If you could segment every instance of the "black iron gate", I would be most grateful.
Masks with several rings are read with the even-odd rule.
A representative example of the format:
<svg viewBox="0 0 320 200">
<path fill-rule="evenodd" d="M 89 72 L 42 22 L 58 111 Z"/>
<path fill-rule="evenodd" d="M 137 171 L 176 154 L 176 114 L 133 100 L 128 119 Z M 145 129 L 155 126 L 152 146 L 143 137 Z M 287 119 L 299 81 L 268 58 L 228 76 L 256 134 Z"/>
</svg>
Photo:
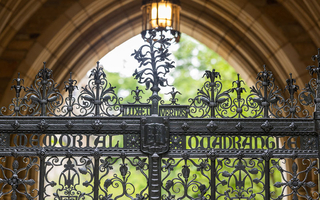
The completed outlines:
<svg viewBox="0 0 320 200">
<path fill-rule="evenodd" d="M 0 126 L 0 175 L 0 197 L 11 199 L 49 199 L 70 200 L 97 199 L 101 200 L 130 199 L 138 200 L 147 199 L 167 200 L 180 199 L 288 199 L 319 199 L 318 179 L 320 96 L 320 53 L 312 58 L 317 60 L 319 65 L 307 67 L 311 75 L 316 74 L 316 79 L 312 78 L 298 94 L 299 88 L 291 76 L 288 80 L 284 92 L 288 98 L 283 97 L 279 88 L 275 85 L 273 74 L 265 68 L 258 74 L 255 86 L 251 87 L 250 95 L 243 97 L 242 81 L 237 77 L 231 89 L 224 90 L 220 81 L 220 74 L 214 70 L 204 72 L 206 81 L 195 97 L 189 99 L 190 105 L 178 105 L 176 95 L 179 92 L 172 89 L 170 103 L 165 104 L 158 94 L 160 87 L 168 85 L 165 76 L 174 65 L 168 59 L 169 54 L 167 50 L 168 39 L 154 40 L 152 33 L 144 46 L 132 54 L 139 61 L 139 67 L 134 73 L 134 77 L 153 92 L 148 103 L 140 103 L 140 88 L 133 90 L 136 102 L 123 104 L 98 63 L 96 68 L 92 70 L 88 84 L 82 88 L 79 97 L 73 97 L 77 82 L 71 78 L 65 82 L 66 98 L 57 90 L 58 86 L 52 78 L 52 71 L 44 66 L 36 76 L 34 83 L 29 87 L 23 87 L 23 80 L 18 75 L 14 87 L 16 96 L 10 105 L 1 109 Z"/>
</svg>

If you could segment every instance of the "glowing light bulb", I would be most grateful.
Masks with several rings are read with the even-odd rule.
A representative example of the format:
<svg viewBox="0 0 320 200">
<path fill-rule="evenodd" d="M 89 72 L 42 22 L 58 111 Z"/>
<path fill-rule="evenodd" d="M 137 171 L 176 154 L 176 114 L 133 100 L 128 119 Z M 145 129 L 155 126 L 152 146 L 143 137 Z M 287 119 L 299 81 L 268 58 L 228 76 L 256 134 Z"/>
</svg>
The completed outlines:
<svg viewBox="0 0 320 200">
<path fill-rule="evenodd" d="M 152 26 L 153 28 L 157 28 L 161 27 L 164 28 L 170 26 L 171 26 L 172 12 L 171 4 L 169 3 L 165 3 L 159 2 L 161 3 L 153 3 L 152 6 L 151 14 Z"/>
</svg>

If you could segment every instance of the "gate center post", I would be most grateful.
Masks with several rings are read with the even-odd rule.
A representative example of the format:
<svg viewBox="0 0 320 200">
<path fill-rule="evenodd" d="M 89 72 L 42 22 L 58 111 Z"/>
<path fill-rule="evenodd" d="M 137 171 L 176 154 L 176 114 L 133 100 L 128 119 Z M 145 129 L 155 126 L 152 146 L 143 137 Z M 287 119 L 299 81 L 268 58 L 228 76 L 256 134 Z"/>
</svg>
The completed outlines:
<svg viewBox="0 0 320 200">
<path fill-rule="evenodd" d="M 140 140 L 141 138 L 141 152 L 148 154 L 149 162 L 149 180 L 148 184 L 149 188 L 149 199 L 157 200 L 161 199 L 161 189 L 162 185 L 161 174 L 161 160 L 162 156 L 160 155 L 169 151 L 169 141 L 170 143 L 169 134 L 169 122 L 168 118 L 164 117 L 152 116 L 146 117 L 141 117 L 141 135 Z"/>
</svg>

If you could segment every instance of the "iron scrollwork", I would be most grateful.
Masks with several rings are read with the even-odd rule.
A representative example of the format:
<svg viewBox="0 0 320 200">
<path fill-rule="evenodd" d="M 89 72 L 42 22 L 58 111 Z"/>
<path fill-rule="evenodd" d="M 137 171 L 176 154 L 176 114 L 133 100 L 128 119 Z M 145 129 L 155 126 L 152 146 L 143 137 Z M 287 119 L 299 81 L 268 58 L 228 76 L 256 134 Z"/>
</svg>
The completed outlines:
<svg viewBox="0 0 320 200">
<path fill-rule="evenodd" d="M 190 153 L 185 152 L 181 155 L 183 159 L 176 159 L 170 158 L 162 160 L 162 173 L 164 174 L 164 178 L 162 180 L 162 188 L 167 193 L 162 195 L 163 200 L 183 199 L 206 200 L 211 198 L 209 192 L 211 187 L 210 183 L 212 176 L 210 179 L 208 172 L 210 172 L 211 167 L 208 159 L 198 159 L 198 161 L 190 158 Z M 201 173 L 195 173 L 195 171 L 191 171 L 194 167 Z M 179 169 L 177 176 L 171 177 L 176 174 L 178 169 Z"/>
<path fill-rule="evenodd" d="M 91 72 L 89 78 L 91 78 L 86 86 L 82 87 L 82 91 L 78 97 L 78 101 L 77 105 L 79 108 L 80 116 L 117 116 L 121 114 L 121 110 L 120 101 L 123 99 L 118 97 L 115 92 L 115 87 L 111 86 L 111 84 L 107 82 L 106 75 L 102 67 L 99 66 L 99 62 L 97 62 L 97 66 Z"/>
<path fill-rule="evenodd" d="M 118 199 L 126 196 L 127 197 L 133 200 L 144 200 L 148 199 L 148 195 L 146 191 L 148 187 L 148 184 L 144 187 L 137 194 L 136 192 L 136 188 L 134 184 L 130 182 L 130 180 L 139 178 L 139 180 L 145 179 L 147 183 L 148 177 L 146 173 L 148 167 L 147 158 L 141 158 L 137 156 L 133 158 L 127 157 L 123 151 L 118 158 L 113 158 L 109 156 L 104 159 L 100 159 L 100 163 L 99 170 L 101 176 L 99 178 L 100 183 L 99 189 L 103 194 L 99 195 L 99 200 L 109 200 Z M 119 195 L 113 196 L 114 191 L 118 189 L 121 191 Z M 131 170 L 133 168 L 141 173 L 139 176 Z M 115 169 L 115 165 L 119 167 L 118 169 Z M 131 196 L 136 194 L 136 197 Z M 113 190 L 113 192 L 109 191 Z"/>
<path fill-rule="evenodd" d="M 264 184 L 263 180 L 265 175 L 264 171 L 265 165 L 263 159 L 244 159 L 240 153 L 237 159 L 232 159 L 227 158 L 223 159 L 217 159 L 217 164 L 216 168 L 217 178 L 216 188 L 217 194 L 217 199 L 221 198 L 230 199 L 264 199 L 265 196 L 264 191 Z"/>
<path fill-rule="evenodd" d="M 52 70 L 48 69 L 45 65 L 47 63 L 43 62 L 43 68 L 38 73 L 35 78 L 33 85 L 25 88 L 22 84 L 24 81 L 20 76 L 18 72 L 18 78 L 14 79 L 18 83 L 12 86 L 16 92 L 16 97 L 12 101 L 10 105 L 8 110 L 4 107 L 2 107 L 1 112 L 1 116 L 9 110 L 9 114 L 8 112 L 7 115 L 24 116 L 38 116 L 57 115 L 56 113 L 60 111 L 60 107 L 63 103 L 63 98 L 61 94 L 58 89 L 58 84 L 53 81 L 52 74 Z M 20 96 L 21 90 L 25 90 L 26 94 L 21 99 Z"/>
<path fill-rule="evenodd" d="M 54 199 L 93 199 L 93 182 L 94 178 L 93 169 L 93 163 L 91 159 L 87 157 L 83 157 L 77 158 L 73 157 L 70 151 L 65 157 L 61 157 L 53 156 L 48 158 L 45 162 L 45 176 L 46 184 L 44 187 L 45 190 L 44 195 L 44 199 L 49 199 L 50 197 L 54 197 Z M 60 174 L 56 175 L 55 169 L 61 169 Z M 83 188 L 87 188 L 84 192 Z M 51 195 L 49 191 L 53 191 Z"/>
<path fill-rule="evenodd" d="M 44 116 L 49 115 L 57 115 L 56 113 L 60 111 L 60 107 L 63 103 L 63 98 L 61 94 L 58 89 L 58 84 L 53 81 L 52 76 L 52 70 L 45 67 L 45 61 L 44 63 L 43 69 L 41 69 L 37 75 L 33 85 L 31 87 L 27 87 L 26 92 L 24 99 L 25 105 L 28 107 L 26 111 L 28 115 L 40 115 Z M 32 102 L 29 105 L 28 102 Z"/>
<path fill-rule="evenodd" d="M 206 81 L 201 89 L 198 89 L 197 96 L 194 98 L 189 99 L 190 105 L 190 116 L 193 117 L 203 118 L 206 117 L 222 117 L 220 118 L 226 117 L 227 111 L 231 106 L 231 98 L 229 94 L 232 90 L 222 91 L 222 83 L 216 79 L 221 78 L 221 74 L 213 69 L 212 71 L 207 70 L 203 76 L 210 79 L 210 81 Z"/>
<path fill-rule="evenodd" d="M 269 117 L 269 115 L 276 117 L 277 117 L 274 111 L 278 111 L 284 107 L 284 99 L 281 95 L 280 93 L 280 89 L 275 85 L 274 80 L 273 73 L 270 71 L 266 70 L 266 66 L 264 64 L 264 71 L 258 73 L 257 77 L 257 81 L 255 85 L 250 88 L 251 89 L 251 93 L 247 98 L 248 106 L 253 109 L 254 115 L 254 117 L 258 117 L 261 116 L 265 118 Z"/>
</svg>

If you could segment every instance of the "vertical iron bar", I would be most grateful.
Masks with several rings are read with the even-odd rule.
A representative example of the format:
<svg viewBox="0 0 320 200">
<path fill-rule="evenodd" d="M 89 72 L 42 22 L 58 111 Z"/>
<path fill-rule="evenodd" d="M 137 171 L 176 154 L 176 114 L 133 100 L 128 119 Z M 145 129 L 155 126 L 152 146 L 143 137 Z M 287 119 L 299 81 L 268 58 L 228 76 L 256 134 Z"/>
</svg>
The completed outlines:
<svg viewBox="0 0 320 200">
<path fill-rule="evenodd" d="M 101 79 L 99 75 L 98 75 L 94 78 L 96 78 L 95 82 L 96 86 L 96 99 L 95 97 L 96 102 L 94 103 L 95 107 L 95 116 L 99 116 L 99 104 L 96 103 L 100 101 L 100 89 Z M 97 62 L 97 69 L 96 73 L 99 74 L 99 62 Z"/>
<path fill-rule="evenodd" d="M 266 159 L 265 160 L 265 198 L 266 200 L 270 200 L 270 159 L 268 158 Z"/>
<path fill-rule="evenodd" d="M 268 92 L 267 94 L 268 83 L 267 81 L 263 81 L 264 95 L 264 101 L 266 104 L 264 107 L 264 118 L 268 118 L 268 111 L 269 105 L 267 101 L 268 96 L 267 98 Z"/>
<path fill-rule="evenodd" d="M 316 77 L 317 75 L 316 82 L 317 86 L 316 89 L 315 110 L 314 114 L 314 118 L 315 130 L 318 135 L 318 146 L 317 144 L 318 150 L 318 168 L 320 168 L 320 153 L 319 149 L 320 139 L 320 48 L 318 48 L 318 54 L 313 57 L 313 60 L 317 59 L 318 63 L 318 65 L 316 69 Z M 318 179 L 320 179 L 320 175 L 318 175 Z M 319 184 L 319 182 L 317 183 Z M 318 186 L 319 189 L 319 185 Z"/>
<path fill-rule="evenodd" d="M 161 172 L 160 163 L 161 157 L 156 153 L 155 153 L 151 156 L 149 156 L 149 192 L 150 200 L 160 200 L 161 198 Z"/>
<path fill-rule="evenodd" d="M 152 96 L 149 98 L 152 100 L 151 115 L 158 115 L 158 110 L 159 98 L 158 92 L 160 91 L 159 84 L 159 78 L 157 68 L 156 56 L 155 55 L 156 51 L 154 49 L 154 42 L 153 45 L 151 40 L 150 42 L 150 48 L 151 62 L 153 74 L 153 81 L 154 81 L 153 85 L 151 89 L 152 93 Z"/>
<path fill-rule="evenodd" d="M 215 195 L 216 187 L 216 158 L 212 158 L 214 159 L 211 159 L 211 200 L 215 200 L 216 198 L 216 193 Z"/>
<path fill-rule="evenodd" d="M 318 48 L 318 54 L 313 56 L 312 59 L 314 61 L 318 60 L 317 61 L 317 66 L 308 66 L 307 69 L 308 69 L 310 74 L 313 75 L 315 72 L 316 74 L 316 95 L 314 100 L 315 104 L 314 117 L 314 125 L 315 131 L 318 135 L 318 140 L 317 145 L 318 149 L 318 168 L 320 168 L 320 153 L 319 149 L 320 139 L 320 48 Z M 320 179 L 320 175 L 319 174 L 318 179 Z M 318 187 L 319 189 L 319 184 Z"/>
<path fill-rule="evenodd" d="M 100 156 L 95 156 L 95 160 L 94 164 L 95 162 L 94 171 L 94 189 L 93 187 L 94 191 L 94 199 L 98 199 L 99 193 L 99 184 L 100 186 L 99 177 L 99 160 Z"/>
<path fill-rule="evenodd" d="M 44 187 L 45 171 L 45 158 L 47 157 L 43 156 L 39 156 L 40 160 L 40 168 L 39 183 L 39 200 L 43 200 L 44 198 Z"/>
<path fill-rule="evenodd" d="M 47 102 L 46 95 L 46 89 L 47 81 L 46 70 L 45 66 L 46 62 L 43 62 L 43 78 L 42 76 L 43 80 L 41 83 L 42 85 L 42 96 L 40 104 L 41 106 L 41 114 L 39 115 L 43 116 L 46 116 L 46 100 Z"/>
<path fill-rule="evenodd" d="M 214 89 L 215 85 L 212 85 L 211 88 L 211 101 L 209 102 L 215 102 L 214 93 Z M 211 114 L 210 112 L 211 116 L 209 117 L 214 118 L 215 116 L 215 106 L 210 106 L 211 108 Z M 212 84 L 214 84 L 213 82 Z"/>
</svg>

